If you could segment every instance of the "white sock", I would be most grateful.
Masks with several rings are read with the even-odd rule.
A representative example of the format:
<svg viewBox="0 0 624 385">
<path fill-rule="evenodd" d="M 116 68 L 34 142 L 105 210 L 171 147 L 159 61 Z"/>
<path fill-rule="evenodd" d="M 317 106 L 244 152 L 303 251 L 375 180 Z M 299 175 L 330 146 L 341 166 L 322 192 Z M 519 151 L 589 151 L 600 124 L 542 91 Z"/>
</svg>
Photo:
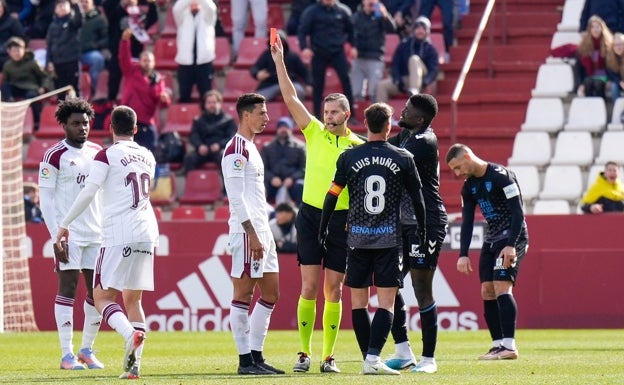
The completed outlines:
<svg viewBox="0 0 624 385">
<path fill-rule="evenodd" d="M 395 356 L 399 358 L 410 358 L 414 356 L 410 346 L 409 341 L 405 341 L 397 344 L 395 344 L 395 350 L 396 348 Z"/>
<path fill-rule="evenodd" d="M 250 344 L 250 340 L 249 336 L 250 332 L 249 317 L 249 304 L 236 301 L 232 301 L 230 312 L 230 324 L 232 333 L 239 355 L 251 353 Z"/>
<path fill-rule="evenodd" d="M 513 350 L 515 350 L 516 349 L 515 340 L 514 338 L 503 338 L 502 342 L 502 346 L 503 346 L 508 349 Z"/>
<path fill-rule="evenodd" d="M 81 349 L 88 348 L 92 348 L 96 337 L 100 327 L 102 318 L 93 304 L 93 300 L 85 299 L 83 307 L 84 312 L 85 316 L 83 328 L 83 333 Z"/>
<path fill-rule="evenodd" d="M 367 354 L 365 360 L 367 363 L 371 364 L 375 364 L 380 362 L 381 361 L 380 356 L 375 355 Z"/>
<path fill-rule="evenodd" d="M 115 303 L 110 303 L 103 308 L 102 314 L 103 318 L 111 328 L 117 331 L 124 339 L 125 342 L 133 335 L 134 329 L 119 304 Z"/>
<path fill-rule="evenodd" d="M 136 361 L 135 365 L 140 368 L 141 358 L 145 343 L 142 343 L 139 348 L 135 350 Z M 132 322 L 131 324 L 135 330 L 143 331 L 145 334 L 146 330 L 146 326 L 144 322 Z"/>
<path fill-rule="evenodd" d="M 267 334 L 272 312 L 274 308 L 274 305 L 266 302 L 261 299 L 258 299 L 250 317 L 250 350 L 263 351 L 263 347 Z"/>
<path fill-rule="evenodd" d="M 70 353 L 73 353 L 73 345 L 72 341 L 73 337 L 73 309 L 74 299 L 56 295 L 54 307 L 54 313 L 63 357 Z"/>
<path fill-rule="evenodd" d="M 421 358 L 420 362 L 423 363 L 421 362 L 431 363 L 435 363 L 435 358 L 433 357 L 429 357 L 421 356 Z"/>
<path fill-rule="evenodd" d="M 498 347 L 502 345 L 503 340 L 501 339 L 496 339 L 498 340 L 493 340 L 492 344 L 494 348 L 495 347 Z"/>
</svg>

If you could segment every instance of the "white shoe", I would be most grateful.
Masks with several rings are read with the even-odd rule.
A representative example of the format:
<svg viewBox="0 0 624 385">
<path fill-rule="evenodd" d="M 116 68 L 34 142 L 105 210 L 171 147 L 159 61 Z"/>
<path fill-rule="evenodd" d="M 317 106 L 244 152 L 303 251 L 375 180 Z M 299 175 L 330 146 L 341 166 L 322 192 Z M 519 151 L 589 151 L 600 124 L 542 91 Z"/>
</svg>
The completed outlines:
<svg viewBox="0 0 624 385">
<path fill-rule="evenodd" d="M 415 367 L 411 369 L 411 372 L 417 373 L 415 372 L 429 373 L 429 374 L 437 372 L 437 364 L 435 361 L 435 359 L 431 360 L 422 360 L 421 358 L 421 360 Z"/>
<path fill-rule="evenodd" d="M 399 371 L 389 368 L 386 364 L 381 361 L 374 363 L 369 363 L 364 361 L 361 373 L 367 375 L 400 375 Z"/>
</svg>

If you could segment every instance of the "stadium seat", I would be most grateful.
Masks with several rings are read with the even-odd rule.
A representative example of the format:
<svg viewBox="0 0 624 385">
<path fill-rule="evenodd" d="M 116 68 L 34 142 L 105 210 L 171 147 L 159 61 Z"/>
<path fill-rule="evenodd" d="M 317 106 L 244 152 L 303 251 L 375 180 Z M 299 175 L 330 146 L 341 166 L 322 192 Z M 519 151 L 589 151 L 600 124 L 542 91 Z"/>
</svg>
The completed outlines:
<svg viewBox="0 0 624 385">
<path fill-rule="evenodd" d="M 447 54 L 445 43 L 444 45 L 444 41 L 443 34 L 440 32 L 434 32 L 430 34 L 430 38 L 431 42 L 436 49 L 438 53 L 439 57 L 439 64 L 445 64 L 446 62 L 446 52 Z"/>
<path fill-rule="evenodd" d="M 528 204 L 534 200 L 539 194 L 541 187 L 539 172 L 537 166 L 510 166 L 509 169 L 515 173 L 525 204 Z"/>
<path fill-rule="evenodd" d="M 235 68 L 244 69 L 248 69 L 252 67 L 255 63 L 259 57 L 268 47 L 267 42 L 267 38 L 244 37 L 240 44 L 236 60 L 233 64 Z"/>
<path fill-rule="evenodd" d="M 176 39 L 174 38 L 158 38 L 154 43 L 154 47 L 153 51 L 155 59 L 155 68 L 158 70 L 173 70 L 177 69 L 178 65 L 175 61 L 175 57 L 177 52 Z"/>
<path fill-rule="evenodd" d="M 395 51 L 397 47 L 401 42 L 399 34 L 394 33 L 386 34 L 385 46 L 384 59 L 384 63 L 389 67 L 392 63 L 392 59 Z"/>
<path fill-rule="evenodd" d="M 311 63 L 310 60 L 306 60 L 302 57 L 301 56 L 301 49 L 299 43 L 298 36 L 294 35 L 290 35 L 287 37 L 287 41 L 289 48 L 289 50 L 295 53 L 300 56 L 304 64 L 308 65 L 309 67 Z"/>
<path fill-rule="evenodd" d="M 32 170 L 23 170 L 23 182 L 26 183 L 31 183 L 38 184 L 38 171 Z"/>
<path fill-rule="evenodd" d="M 565 215 L 570 214 L 570 205 L 567 200 L 559 199 L 555 199 L 551 200 L 538 200 L 534 203 L 532 214 L 537 215 Z"/>
<path fill-rule="evenodd" d="M 445 179 L 440 181 L 440 194 L 448 211 L 451 212 L 461 211 L 461 192 L 464 181 L 463 179 Z"/>
<path fill-rule="evenodd" d="M 563 47 L 573 50 L 573 46 L 578 46 L 581 39 L 581 36 L 577 29 L 577 31 L 558 31 L 554 33 L 551 42 L 550 48 L 551 52 L 556 49 Z M 546 63 L 562 63 L 566 62 L 571 63 L 575 62 L 576 59 L 572 57 L 554 57 L 552 55 L 546 58 Z"/>
<path fill-rule="evenodd" d="M 512 166 L 527 165 L 534 165 L 541 168 L 548 164 L 552 155 L 552 147 L 550 137 L 547 132 L 529 132 L 519 131 L 515 137 L 512 151 L 512 155 L 508 160 L 508 165 Z"/>
<path fill-rule="evenodd" d="M 213 62 L 214 69 L 217 71 L 220 71 L 230 65 L 231 59 L 231 47 L 228 38 L 224 36 L 217 36 L 215 43 L 215 52 L 216 56 Z"/>
<path fill-rule="evenodd" d="M 236 101 L 241 94 L 255 91 L 258 82 L 251 75 L 248 69 L 230 69 L 226 74 L 224 84 L 223 99 L 229 101 Z"/>
<path fill-rule="evenodd" d="M 223 188 L 220 173 L 216 170 L 192 170 L 187 173 L 186 180 L 186 184 L 183 195 L 180 199 L 180 204 L 212 204 L 221 198 Z"/>
<path fill-rule="evenodd" d="M 557 31 L 576 32 L 579 30 L 580 19 L 585 0 L 567 0 L 564 2 L 561 21 L 557 26 Z"/>
<path fill-rule="evenodd" d="M 63 128 L 57 121 L 55 115 L 57 104 L 44 104 L 41 114 L 39 130 L 34 133 L 37 138 L 54 138 L 59 140 L 65 137 L 65 133 Z"/>
<path fill-rule="evenodd" d="M 89 72 L 85 71 L 81 71 L 80 74 L 80 92 L 82 97 L 91 100 L 93 95 L 91 95 L 91 78 Z"/>
<path fill-rule="evenodd" d="M 605 164 L 609 161 L 615 161 L 620 165 L 624 164 L 624 131 L 606 131 L 602 136 L 598 152 L 598 155 L 595 160 L 595 164 Z"/>
<path fill-rule="evenodd" d="M 192 123 L 194 118 L 201 113 L 201 110 L 198 103 L 174 103 L 169 106 L 166 121 L 162 132 L 177 132 L 182 136 L 189 136 L 190 134 Z"/>
<path fill-rule="evenodd" d="M 624 96 L 616 99 L 613 105 L 612 111 L 611 120 L 607 125 L 607 131 L 619 131 L 624 130 L 624 124 L 622 120 L 622 114 L 624 111 Z"/>
<path fill-rule="evenodd" d="M 607 112 L 605 100 L 601 97 L 577 97 L 579 96 L 573 98 L 570 104 L 567 123 L 564 126 L 564 130 L 569 131 L 587 131 L 597 133 L 604 131 L 606 129 L 607 119 Z"/>
<path fill-rule="evenodd" d="M 161 207 L 155 206 L 153 206 L 154 213 L 156 217 L 157 220 L 160 221 L 163 219 L 163 215 Z"/>
<path fill-rule="evenodd" d="M 225 205 L 217 207 L 216 207 L 214 211 L 214 220 L 223 220 L 227 221 L 229 218 L 230 214 L 229 210 L 229 206 Z"/>
<path fill-rule="evenodd" d="M 575 203 L 580 199 L 583 189 L 583 184 L 582 175 L 580 167 L 572 165 L 552 165 L 547 168 L 545 174 L 544 179 L 543 188 L 539 195 L 539 199 L 563 199 Z"/>
<path fill-rule="evenodd" d="M 54 139 L 34 139 L 29 142 L 26 154 L 23 160 L 23 167 L 26 169 L 38 169 L 41 161 L 45 153 L 48 149 L 60 140 Z"/>
<path fill-rule="evenodd" d="M 327 67 L 325 74 L 325 83 L 323 95 L 327 95 L 331 93 L 343 93 L 343 87 L 341 82 L 336 71 L 333 67 Z"/>
<path fill-rule="evenodd" d="M 166 38 L 171 37 L 175 37 L 177 33 L 177 26 L 174 19 L 173 14 L 173 5 L 169 6 L 165 15 L 165 19 L 163 28 L 160 33 L 160 37 L 164 37 Z M 158 23 L 154 24 L 157 25 Z"/>
<path fill-rule="evenodd" d="M 522 131 L 544 131 L 552 134 L 562 130 L 565 122 L 565 116 L 563 103 L 560 98 L 531 98 L 528 103 L 526 117 L 524 122 L 521 126 Z"/>
<path fill-rule="evenodd" d="M 153 206 L 165 206 L 170 205 L 175 202 L 177 196 L 176 183 L 176 178 L 174 173 L 169 173 L 169 175 L 160 177 L 152 183 L 150 194 L 150 201 Z"/>
<path fill-rule="evenodd" d="M 539 66 L 535 87 L 531 92 L 532 97 L 556 97 L 565 98 L 574 90 L 574 79 L 572 67 L 568 64 L 564 63 L 546 63 Z"/>
<path fill-rule="evenodd" d="M 593 141 L 590 133 L 586 131 L 563 131 L 558 134 L 555 144 L 554 153 L 550 163 L 552 165 L 575 165 L 583 167 L 587 167 L 593 163 L 594 157 L 594 150 Z"/>
<path fill-rule="evenodd" d="M 206 216 L 205 209 L 201 206 L 180 206 L 176 207 L 172 210 L 171 220 L 197 220 L 206 221 Z"/>
<path fill-rule="evenodd" d="M 589 170 L 585 184 L 586 188 L 591 185 L 595 182 L 599 174 L 603 171 L 605 167 L 604 164 L 598 164 L 596 161 L 596 164 L 592 165 Z M 620 172 L 622 172 L 621 167 L 620 168 Z"/>
<path fill-rule="evenodd" d="M 28 47 L 31 51 L 35 52 L 33 51 L 40 49 L 47 49 L 47 43 L 45 38 L 41 38 L 43 39 L 30 39 L 28 43 Z"/>
</svg>

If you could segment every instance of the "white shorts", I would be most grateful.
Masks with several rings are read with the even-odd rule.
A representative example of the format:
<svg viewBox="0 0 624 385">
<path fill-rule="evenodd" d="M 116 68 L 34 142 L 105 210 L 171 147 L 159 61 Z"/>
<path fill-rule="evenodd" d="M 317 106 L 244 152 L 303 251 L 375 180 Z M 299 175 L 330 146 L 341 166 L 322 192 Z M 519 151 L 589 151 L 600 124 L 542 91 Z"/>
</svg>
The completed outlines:
<svg viewBox="0 0 624 385">
<path fill-rule="evenodd" d="M 102 247 L 96 265 L 94 281 L 94 287 L 99 285 L 104 289 L 112 288 L 121 291 L 125 289 L 150 291 L 154 291 L 154 254 L 155 244 L 148 242 L 140 242 L 129 244 L 106 247 Z"/>
<path fill-rule="evenodd" d="M 79 270 L 86 269 L 94 271 L 100 247 L 100 243 L 88 242 L 70 242 L 68 244 L 68 256 L 69 260 L 68 263 L 62 263 L 55 259 L 55 271 Z"/>
<path fill-rule="evenodd" d="M 245 272 L 252 278 L 261 278 L 264 272 L 279 272 L 279 268 L 275 242 L 271 231 L 257 233 L 259 238 L 264 247 L 264 255 L 262 259 L 257 262 L 252 259 L 250 251 L 248 237 L 246 233 L 239 233 L 229 234 L 229 245 L 232 255 L 232 261 L 231 276 L 237 278 L 241 278 Z"/>
</svg>

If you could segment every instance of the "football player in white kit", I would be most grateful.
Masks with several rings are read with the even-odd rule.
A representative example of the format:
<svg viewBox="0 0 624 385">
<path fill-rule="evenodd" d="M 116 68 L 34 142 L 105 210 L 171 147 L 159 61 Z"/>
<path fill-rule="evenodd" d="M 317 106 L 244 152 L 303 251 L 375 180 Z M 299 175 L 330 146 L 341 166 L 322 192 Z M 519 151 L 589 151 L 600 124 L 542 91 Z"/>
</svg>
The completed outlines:
<svg viewBox="0 0 624 385">
<path fill-rule="evenodd" d="M 236 107 L 240 123 L 236 135 L 226 144 L 221 166 L 230 209 L 229 228 L 229 244 L 232 255 L 232 264 L 233 296 L 230 312 L 231 329 L 239 355 L 238 374 L 256 375 L 261 374 L 284 374 L 284 371 L 272 366 L 265 361 L 262 352 L 272 312 L 279 295 L 279 270 L 275 243 L 269 225 L 264 182 L 264 167 L 262 159 L 253 141 L 255 135 L 263 131 L 269 120 L 264 96 L 253 93 L 248 93 L 238 97 Z M 253 308 L 251 317 L 249 311 L 256 284 L 260 289 L 260 296 Z"/>
<path fill-rule="evenodd" d="M 146 329 L 145 316 L 141 303 L 142 291 L 154 291 L 154 250 L 158 242 L 158 224 L 149 199 L 150 182 L 155 176 L 155 160 L 152 152 L 132 141 L 137 129 L 135 112 L 127 106 L 117 106 L 111 114 L 111 126 L 114 144 L 96 155 L 84 188 L 60 224 L 56 240 L 58 245 L 64 239 L 72 238 L 67 228 L 89 204 L 97 192 L 101 190 L 103 205 L 103 240 L 96 266 L 93 293 L 96 307 L 110 327 L 122 335 L 125 341 L 124 371 L 119 378 L 135 379 L 140 377 L 140 365 Z M 127 316 L 115 299 L 121 291 Z"/>
<path fill-rule="evenodd" d="M 85 365 L 90 369 L 100 369 L 105 366 L 93 354 L 93 345 L 101 324 L 101 317 L 94 305 L 92 286 L 96 260 L 102 239 L 101 234 L 100 203 L 97 197 L 71 225 L 72 238 L 68 245 L 67 258 L 62 260 L 55 258 L 55 270 L 58 276 L 58 290 L 55 297 L 54 312 L 62 353 L 60 368 L 67 370 L 85 370 Z M 65 131 L 65 138 L 48 149 L 41 162 L 39 172 L 40 204 L 43 217 L 52 239 L 56 240 L 58 225 L 85 184 L 94 156 L 101 150 L 101 146 L 88 140 L 90 120 L 95 116 L 92 106 L 84 99 L 67 99 L 60 103 L 55 113 L 56 119 Z M 81 271 L 84 277 L 87 291 L 83 309 L 85 314 L 81 347 L 76 357 L 73 352 L 73 317 L 76 289 Z"/>
</svg>

